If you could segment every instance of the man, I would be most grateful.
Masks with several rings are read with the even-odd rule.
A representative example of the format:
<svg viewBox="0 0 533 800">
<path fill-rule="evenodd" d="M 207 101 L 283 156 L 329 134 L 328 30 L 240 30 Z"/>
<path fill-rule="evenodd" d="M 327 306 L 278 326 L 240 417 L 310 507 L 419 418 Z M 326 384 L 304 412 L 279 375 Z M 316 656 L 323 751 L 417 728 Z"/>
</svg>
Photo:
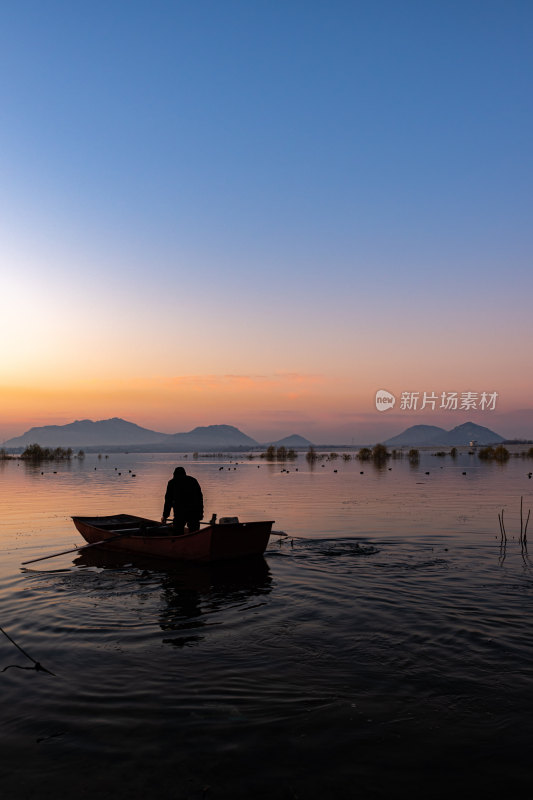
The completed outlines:
<svg viewBox="0 0 533 800">
<path fill-rule="evenodd" d="M 161 521 L 165 525 L 172 508 L 174 509 L 174 533 L 181 536 L 184 532 L 185 522 L 190 532 L 199 530 L 201 520 L 204 512 L 202 491 L 197 480 L 191 476 L 187 475 L 183 467 L 177 467 L 174 471 L 174 476 L 168 483 L 165 498 L 163 515 Z"/>
</svg>

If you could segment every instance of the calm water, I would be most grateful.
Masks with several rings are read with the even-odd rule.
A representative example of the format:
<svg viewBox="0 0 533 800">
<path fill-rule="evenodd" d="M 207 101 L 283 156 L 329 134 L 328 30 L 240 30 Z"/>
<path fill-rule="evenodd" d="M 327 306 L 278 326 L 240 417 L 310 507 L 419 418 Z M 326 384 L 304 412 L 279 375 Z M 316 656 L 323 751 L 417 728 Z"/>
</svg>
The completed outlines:
<svg viewBox="0 0 533 800">
<path fill-rule="evenodd" d="M 464 453 L 455 461 L 425 455 L 417 468 L 396 460 L 383 470 L 338 459 L 310 469 L 303 457 L 286 468 L 255 461 L 181 461 L 203 484 L 207 516 L 239 515 L 240 519 L 276 519 L 275 528 L 290 534 L 282 543 L 274 536 L 263 562 L 219 568 L 163 566 L 95 555 L 68 555 L 23 569 L 20 562 L 81 541 L 69 518 L 74 514 L 134 513 L 159 518 L 164 488 L 176 462 L 166 455 L 124 455 L 35 468 L 15 462 L 0 462 L 1 520 L 1 625 L 34 658 L 55 675 L 10 667 L 0 674 L 2 688 L 0 789 L 5 797 L 283 798 L 429 796 L 441 798 L 461 789 L 482 797 L 521 796 L 529 788 L 533 657 L 530 629 L 533 577 L 528 552 L 519 542 L 521 495 L 526 510 L 533 506 L 532 462 L 516 458 L 503 466 L 484 464 Z M 6 638 L 0 635 L 0 667 L 32 665 Z M 509 540 L 501 548 L 497 514 L 504 507 Z"/>
</svg>

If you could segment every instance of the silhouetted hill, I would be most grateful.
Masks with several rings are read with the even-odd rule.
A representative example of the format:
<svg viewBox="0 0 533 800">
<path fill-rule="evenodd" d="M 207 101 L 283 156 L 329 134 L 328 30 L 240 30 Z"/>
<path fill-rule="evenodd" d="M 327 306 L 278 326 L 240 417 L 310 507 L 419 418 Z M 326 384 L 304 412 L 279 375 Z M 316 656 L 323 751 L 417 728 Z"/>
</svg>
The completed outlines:
<svg viewBox="0 0 533 800">
<path fill-rule="evenodd" d="M 481 445 L 500 443 L 504 441 L 503 437 L 486 427 L 475 424 L 471 422 L 467 422 L 454 428 L 448 432 L 443 444 L 452 446 L 454 445 L 469 444 L 470 441 L 476 441 Z"/>
<path fill-rule="evenodd" d="M 441 439 L 447 435 L 447 430 L 436 426 L 422 425 L 416 425 L 410 427 L 400 434 L 387 440 L 385 443 L 388 446 L 400 446 L 430 444 L 442 444 Z"/>
<path fill-rule="evenodd" d="M 467 422 L 448 431 L 436 426 L 417 425 L 410 427 L 400 434 L 387 440 L 385 444 L 389 446 L 449 446 L 468 445 L 472 440 L 481 445 L 499 443 L 505 441 L 503 437 L 486 427 L 478 425 L 472 422 Z"/>
<path fill-rule="evenodd" d="M 4 444 L 8 447 L 24 447 L 35 442 L 44 447 L 84 447 L 106 445 L 150 444 L 164 441 L 168 435 L 143 428 L 135 424 L 119 418 L 112 418 L 107 420 L 92 421 L 88 419 L 80 420 L 63 425 L 52 425 L 32 428 L 20 436 L 12 438 Z"/>
<path fill-rule="evenodd" d="M 210 426 L 198 427 L 187 433 L 179 433 L 171 435 L 166 439 L 166 444 L 175 445 L 177 449 L 199 449 L 217 447 L 221 448 L 244 447 L 253 447 L 259 445 L 256 441 L 242 432 L 236 427 L 228 425 L 208 425 Z"/>
<path fill-rule="evenodd" d="M 15 437 L 4 443 L 7 448 L 25 447 L 30 444 L 36 443 L 44 447 L 65 447 L 93 449 L 110 447 L 115 448 L 127 447 L 137 450 L 149 450 L 153 447 L 167 451 L 187 451 L 217 449 L 247 448 L 257 446 L 257 442 L 232 425 L 213 425 L 196 428 L 189 432 L 173 434 L 167 434 L 150 430 L 119 418 L 98 421 L 80 420 L 63 425 L 52 425 L 32 428 L 19 437 Z"/>
<path fill-rule="evenodd" d="M 272 445 L 278 447 L 283 446 L 287 448 L 306 448 L 313 445 L 309 440 L 297 434 L 293 434 L 276 441 L 266 443 L 266 445 Z"/>
</svg>

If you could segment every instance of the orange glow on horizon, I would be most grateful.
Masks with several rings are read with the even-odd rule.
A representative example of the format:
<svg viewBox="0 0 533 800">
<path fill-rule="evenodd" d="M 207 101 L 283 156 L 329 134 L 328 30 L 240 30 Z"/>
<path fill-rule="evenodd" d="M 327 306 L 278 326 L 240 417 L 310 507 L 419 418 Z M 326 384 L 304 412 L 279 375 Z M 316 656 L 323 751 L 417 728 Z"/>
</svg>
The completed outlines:
<svg viewBox="0 0 533 800">
<path fill-rule="evenodd" d="M 374 397 L 377 388 L 387 388 L 398 393 L 406 386 L 384 386 L 317 374 L 279 373 L 268 375 L 188 375 L 171 377 L 157 376 L 112 381 L 99 379 L 66 381 L 45 385 L 1 386 L 0 417 L 0 441 L 19 435 L 31 427 L 52 424 L 62 425 L 78 419 L 103 419 L 121 417 L 144 427 L 167 433 L 183 432 L 197 426 L 213 424 L 232 424 L 255 438 L 254 431 L 288 433 L 299 433 L 312 439 L 314 432 L 332 431 L 331 437 L 317 433 L 323 441 L 335 441 L 335 434 L 348 441 L 370 429 L 392 430 L 391 435 L 412 424 L 431 424 L 452 427 L 466 420 L 458 414 L 448 414 L 443 424 L 443 415 L 399 412 L 398 406 L 391 412 L 380 413 L 375 410 Z M 514 406 L 504 394 L 500 398 L 497 412 L 512 412 L 521 405 Z M 465 416 L 490 427 L 498 415 L 484 414 Z M 469 389 L 492 390 L 499 388 L 491 385 L 475 386 L 469 384 Z M 421 391 L 432 387 L 422 385 Z"/>
</svg>

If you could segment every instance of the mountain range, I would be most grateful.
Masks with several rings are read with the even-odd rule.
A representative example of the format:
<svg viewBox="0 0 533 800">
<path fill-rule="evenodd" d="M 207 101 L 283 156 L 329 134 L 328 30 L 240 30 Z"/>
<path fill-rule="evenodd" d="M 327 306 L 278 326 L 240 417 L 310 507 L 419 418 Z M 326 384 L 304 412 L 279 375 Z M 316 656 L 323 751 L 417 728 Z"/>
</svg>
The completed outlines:
<svg viewBox="0 0 533 800">
<path fill-rule="evenodd" d="M 64 425 L 50 425 L 39 427 L 33 427 L 20 436 L 12 438 L 5 442 L 4 446 L 10 448 L 21 448 L 36 443 L 44 447 L 65 447 L 90 449 L 99 448 L 112 448 L 149 449 L 155 446 L 157 450 L 172 451 L 197 451 L 219 449 L 247 449 L 260 446 L 258 442 L 232 425 L 212 425 L 195 428 L 189 432 L 168 434 L 147 429 L 120 418 L 111 419 L 94 421 L 88 419 L 75 421 Z M 300 436 L 293 435 L 269 444 L 290 447 L 306 447 L 312 443 Z"/>
<path fill-rule="evenodd" d="M 251 448 L 270 445 L 292 448 L 306 448 L 314 443 L 296 433 L 275 441 L 259 442 L 233 426 L 224 424 L 195 427 L 192 431 L 170 434 L 154 431 L 117 417 L 110 419 L 93 421 L 88 419 L 75 421 L 64 425 L 50 425 L 31 428 L 20 436 L 9 439 L 3 445 L 8 448 L 23 448 L 35 442 L 44 447 L 61 447 L 82 448 L 88 450 L 108 449 L 153 450 L 163 452 L 229 450 Z M 449 431 L 439 427 L 428 425 L 416 425 L 385 441 L 386 446 L 447 446 L 468 445 L 472 440 L 481 445 L 504 442 L 504 438 L 488 428 L 467 421 Z"/>
<path fill-rule="evenodd" d="M 400 434 L 387 440 L 385 444 L 389 446 L 407 446 L 411 445 L 428 446 L 454 446 L 467 445 L 474 441 L 481 445 L 496 444 L 505 441 L 503 437 L 486 427 L 471 422 L 467 422 L 448 431 L 437 426 L 419 425 L 411 426 Z"/>
</svg>

